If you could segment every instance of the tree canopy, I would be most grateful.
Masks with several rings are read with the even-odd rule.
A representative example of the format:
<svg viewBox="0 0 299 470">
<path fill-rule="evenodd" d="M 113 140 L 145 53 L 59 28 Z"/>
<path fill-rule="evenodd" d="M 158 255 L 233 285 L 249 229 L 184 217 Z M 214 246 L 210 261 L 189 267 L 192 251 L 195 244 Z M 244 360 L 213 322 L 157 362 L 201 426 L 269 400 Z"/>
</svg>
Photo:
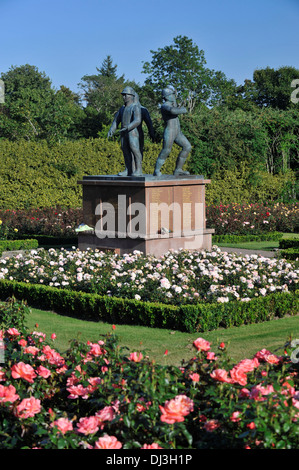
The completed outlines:
<svg viewBox="0 0 299 470">
<path fill-rule="evenodd" d="M 298 171 L 299 101 L 290 99 L 294 94 L 294 83 L 299 85 L 299 70 L 291 66 L 285 66 L 275 69 L 268 66 L 254 71 L 251 78 L 247 78 L 243 84 L 238 84 L 232 79 L 228 79 L 222 71 L 209 69 L 204 52 L 189 37 L 180 35 L 174 38 L 172 43 L 156 50 L 151 50 L 152 60 L 143 62 L 142 69 L 145 79 L 143 85 L 126 80 L 124 75 L 118 73 L 118 68 L 111 56 L 107 55 L 99 66 L 95 68 L 95 74 L 85 74 L 78 85 L 80 92 L 76 93 L 63 85 L 56 91 L 49 77 L 32 65 L 12 66 L 9 71 L 2 73 L 0 78 L 5 86 L 5 101 L 0 103 L 0 138 L 12 140 L 46 140 L 51 143 L 88 138 L 106 137 L 115 113 L 123 103 L 121 93 L 125 86 L 130 85 L 137 91 L 141 104 L 149 109 L 157 138 L 161 141 L 163 132 L 163 121 L 159 110 L 162 100 L 162 89 L 170 85 L 176 89 L 178 105 L 186 106 L 188 113 L 180 118 L 183 130 L 192 144 L 190 167 L 192 171 L 211 177 L 215 171 L 237 167 L 244 161 L 253 168 L 263 168 L 270 173 L 286 172 L 290 169 Z"/>
</svg>

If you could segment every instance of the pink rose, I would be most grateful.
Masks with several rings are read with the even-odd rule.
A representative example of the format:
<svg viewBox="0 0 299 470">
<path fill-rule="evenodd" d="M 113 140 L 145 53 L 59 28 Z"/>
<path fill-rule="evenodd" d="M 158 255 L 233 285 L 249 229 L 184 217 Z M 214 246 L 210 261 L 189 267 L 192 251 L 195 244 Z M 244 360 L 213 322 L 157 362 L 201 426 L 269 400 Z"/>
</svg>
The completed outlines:
<svg viewBox="0 0 299 470">
<path fill-rule="evenodd" d="M 89 392 L 88 388 L 84 388 L 82 384 L 78 384 L 80 385 L 73 385 L 69 387 L 67 387 L 68 392 L 70 393 L 68 396 L 68 398 L 73 399 L 77 399 L 78 397 L 82 397 L 83 399 L 87 399 L 88 397 Z"/>
<path fill-rule="evenodd" d="M 242 369 L 236 366 L 230 371 L 230 375 L 233 383 L 237 383 L 244 386 L 245 385 L 247 384 L 247 377 Z"/>
<path fill-rule="evenodd" d="M 231 379 L 228 377 L 228 373 L 226 370 L 222 369 L 215 369 L 210 375 L 212 378 L 221 382 L 224 382 L 231 383 Z"/>
<path fill-rule="evenodd" d="M 153 444 L 145 444 L 140 448 L 143 449 L 164 449 L 161 447 L 156 443 L 151 443 Z"/>
<path fill-rule="evenodd" d="M 273 354 L 269 354 L 265 356 L 265 361 L 270 364 L 279 364 L 282 360 L 282 358 L 277 356 L 278 355 Z"/>
<path fill-rule="evenodd" d="M 101 421 L 111 421 L 114 419 L 115 415 L 115 411 L 113 407 L 111 406 L 106 406 L 101 410 L 96 413 L 96 417 Z"/>
<path fill-rule="evenodd" d="M 269 362 L 267 363 L 278 364 L 280 361 L 281 363 L 282 358 L 277 356 L 273 354 L 269 351 L 265 349 L 262 349 L 256 353 L 254 357 L 258 359 L 260 361 Z"/>
<path fill-rule="evenodd" d="M 62 366 L 65 362 L 64 358 L 56 351 L 53 349 L 48 345 L 44 346 L 42 351 L 46 358 L 49 363 L 55 365 Z"/>
<path fill-rule="evenodd" d="M 25 419 L 33 416 L 41 411 L 41 407 L 40 400 L 33 397 L 29 398 L 27 398 L 23 399 L 21 403 L 17 406 L 15 411 L 15 415 L 19 418 Z"/>
<path fill-rule="evenodd" d="M 29 346 L 24 348 L 24 353 L 29 354 L 31 354 L 35 356 L 36 355 L 40 352 L 39 348 L 38 348 L 34 346 Z"/>
<path fill-rule="evenodd" d="M 24 362 L 19 362 L 18 364 L 14 364 L 11 369 L 12 375 L 12 377 L 16 379 L 18 378 L 22 378 L 30 383 L 33 383 L 36 376 L 36 375 L 32 366 L 28 364 L 22 363 Z"/>
<path fill-rule="evenodd" d="M 94 448 L 97 449 L 118 449 L 122 448 L 122 446 L 121 442 L 119 442 L 115 436 L 112 436 L 106 435 L 98 439 L 98 441 L 96 441 Z"/>
<path fill-rule="evenodd" d="M 142 360 L 143 356 L 141 352 L 140 353 L 136 352 L 134 352 L 130 354 L 129 359 L 130 360 L 134 362 L 140 362 Z"/>
<path fill-rule="evenodd" d="M 240 361 L 236 366 L 242 369 L 244 373 L 250 372 L 252 371 L 259 366 L 259 362 L 257 358 L 253 358 L 255 359 L 245 359 Z"/>
<path fill-rule="evenodd" d="M 64 434 L 68 431 L 69 431 L 73 430 L 73 426 L 71 421 L 66 418 L 59 418 L 51 424 L 51 428 L 52 427 L 56 426 L 61 433 Z"/>
<path fill-rule="evenodd" d="M 211 419 L 213 420 L 206 421 L 204 425 L 204 429 L 208 432 L 212 432 L 221 426 L 218 420 L 216 419 Z"/>
<path fill-rule="evenodd" d="M 37 374 L 42 377 L 45 378 L 47 378 L 51 376 L 51 371 L 45 367 L 41 365 L 36 369 Z"/>
<path fill-rule="evenodd" d="M 234 412 L 233 412 L 230 418 L 230 421 L 234 422 L 238 422 L 242 419 L 240 417 L 241 413 L 238 411 Z"/>
<path fill-rule="evenodd" d="M 0 385 L 0 403 L 5 402 L 10 402 L 12 403 L 18 399 L 19 399 L 19 395 L 16 394 L 16 390 L 14 386 L 10 385 L 6 386 Z"/>
<path fill-rule="evenodd" d="M 185 395 L 179 395 L 175 397 L 175 398 L 165 402 L 164 407 L 160 406 L 159 407 L 162 414 L 160 420 L 169 424 L 172 424 L 176 422 L 180 422 L 184 421 L 184 417 L 188 415 L 193 409 L 193 401 Z"/>
<path fill-rule="evenodd" d="M 7 330 L 8 331 L 6 332 L 12 336 L 19 336 L 20 334 L 20 332 L 15 328 L 10 328 Z"/>
<path fill-rule="evenodd" d="M 199 352 L 200 351 L 209 351 L 210 349 L 210 343 L 202 338 L 197 338 L 193 343 L 193 344 Z"/>
<path fill-rule="evenodd" d="M 96 433 L 99 429 L 98 422 L 98 420 L 96 416 L 92 416 L 90 417 L 80 418 L 79 422 L 77 425 L 77 431 L 80 433 L 87 435 Z"/>
<path fill-rule="evenodd" d="M 189 376 L 192 381 L 195 382 L 199 382 L 200 377 L 198 373 L 191 373 Z"/>
<path fill-rule="evenodd" d="M 103 355 L 103 350 L 101 346 L 97 343 L 90 343 L 91 350 L 90 348 L 89 354 L 90 354 L 94 356 L 98 356 Z"/>
<path fill-rule="evenodd" d="M 251 389 L 249 397 L 252 399 L 254 399 L 256 401 L 262 401 L 266 399 L 262 397 L 274 392 L 274 389 L 272 385 L 271 384 L 265 387 L 264 388 L 261 384 L 257 384 L 259 385 L 256 385 Z"/>
<path fill-rule="evenodd" d="M 209 353 L 208 351 L 206 357 L 208 360 L 212 360 L 216 361 L 218 359 L 214 352 L 209 351 Z"/>
</svg>

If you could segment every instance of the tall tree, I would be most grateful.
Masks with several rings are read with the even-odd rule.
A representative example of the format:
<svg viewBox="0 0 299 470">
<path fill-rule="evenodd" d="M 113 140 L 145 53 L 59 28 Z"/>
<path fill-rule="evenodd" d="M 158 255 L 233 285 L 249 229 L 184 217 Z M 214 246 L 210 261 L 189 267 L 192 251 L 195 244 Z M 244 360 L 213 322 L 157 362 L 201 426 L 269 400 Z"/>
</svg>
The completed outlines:
<svg viewBox="0 0 299 470">
<path fill-rule="evenodd" d="M 113 65 L 113 61 L 111 56 L 109 55 L 107 55 L 107 56 L 102 63 L 100 69 L 96 68 L 100 75 L 104 77 L 113 78 L 111 79 L 117 80 L 117 65 Z"/>
<path fill-rule="evenodd" d="M 108 126 L 112 122 L 114 114 L 122 103 L 121 92 L 126 84 L 124 75 L 117 77 L 117 65 L 113 65 L 112 57 L 108 55 L 102 63 L 100 68 L 96 67 L 97 74 L 83 76 L 80 83 L 78 84 L 82 91 L 82 98 L 86 103 L 85 111 L 86 115 L 85 124 L 85 129 L 86 137 L 91 136 L 96 137 L 103 127 Z"/>
<path fill-rule="evenodd" d="M 199 103 L 210 105 L 216 102 L 221 102 L 221 96 L 227 85 L 227 80 L 224 74 L 220 72 L 216 72 L 207 68 L 205 56 L 203 50 L 199 50 L 198 46 L 194 44 L 192 40 L 185 36 L 178 36 L 173 39 L 173 44 L 160 48 L 156 51 L 151 50 L 152 58 L 151 62 L 144 62 L 142 72 L 148 76 L 145 81 L 145 85 L 151 87 L 160 99 L 160 95 L 163 88 L 170 85 L 176 89 L 177 93 L 178 103 L 187 107 L 188 111 L 192 112 Z"/>
<path fill-rule="evenodd" d="M 292 81 L 299 78 L 299 70 L 293 67 L 287 66 L 274 69 L 269 67 L 255 70 L 253 74 L 253 81 L 247 81 L 244 86 L 243 90 L 245 95 L 250 96 L 252 101 L 260 107 L 270 107 L 284 110 L 295 107 L 295 103 L 292 103 L 291 97 L 293 90 L 292 85 Z"/>
<path fill-rule="evenodd" d="M 34 66 L 28 64 L 17 67 L 11 67 L 9 71 L 0 75 L 5 84 L 5 103 L 0 105 L 0 137 L 4 137 L 12 140 L 18 140 L 21 138 L 28 140 L 34 140 L 45 139 L 52 142 L 60 141 L 68 137 L 68 131 L 72 124 L 72 115 L 68 104 L 68 100 L 64 94 L 58 92 L 52 87 L 50 78 L 43 72 L 41 72 Z"/>
</svg>

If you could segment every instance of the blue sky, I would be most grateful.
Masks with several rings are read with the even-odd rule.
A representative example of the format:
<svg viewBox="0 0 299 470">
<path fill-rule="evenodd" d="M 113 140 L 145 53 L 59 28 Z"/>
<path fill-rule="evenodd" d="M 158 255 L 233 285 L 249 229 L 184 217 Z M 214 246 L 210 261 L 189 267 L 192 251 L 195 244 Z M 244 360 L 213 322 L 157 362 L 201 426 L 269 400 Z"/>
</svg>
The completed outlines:
<svg viewBox="0 0 299 470">
<path fill-rule="evenodd" d="M 96 73 L 96 67 L 100 67 L 107 55 L 111 55 L 114 63 L 118 66 L 118 74 L 142 84 L 146 75 L 141 73 L 143 61 L 151 61 L 151 51 L 172 44 L 174 37 L 180 35 L 189 37 L 204 52 L 208 68 L 222 71 L 230 79 L 234 79 L 238 84 L 242 84 L 246 78 L 252 79 L 253 70 L 269 66 L 275 68 L 288 65 L 299 69 L 299 0 L 129 0 L 29 0 L 0 0 L 0 74 L 8 71 L 10 67 L 28 64 L 35 66 L 50 78 L 54 87 L 58 89 L 62 84 L 74 91 L 79 91 L 77 85 L 83 75 Z"/>
</svg>

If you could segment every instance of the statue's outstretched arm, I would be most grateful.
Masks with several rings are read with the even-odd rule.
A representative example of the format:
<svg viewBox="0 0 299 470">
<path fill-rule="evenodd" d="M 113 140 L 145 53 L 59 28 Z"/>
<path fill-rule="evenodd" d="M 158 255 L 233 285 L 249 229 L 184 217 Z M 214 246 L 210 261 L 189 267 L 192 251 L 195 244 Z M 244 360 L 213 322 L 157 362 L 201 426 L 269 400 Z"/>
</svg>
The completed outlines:
<svg viewBox="0 0 299 470">
<path fill-rule="evenodd" d="M 113 136 L 113 135 L 117 128 L 119 124 L 121 119 L 120 115 L 120 111 L 118 111 L 115 116 L 110 128 L 108 132 L 108 138 Z"/>
</svg>

